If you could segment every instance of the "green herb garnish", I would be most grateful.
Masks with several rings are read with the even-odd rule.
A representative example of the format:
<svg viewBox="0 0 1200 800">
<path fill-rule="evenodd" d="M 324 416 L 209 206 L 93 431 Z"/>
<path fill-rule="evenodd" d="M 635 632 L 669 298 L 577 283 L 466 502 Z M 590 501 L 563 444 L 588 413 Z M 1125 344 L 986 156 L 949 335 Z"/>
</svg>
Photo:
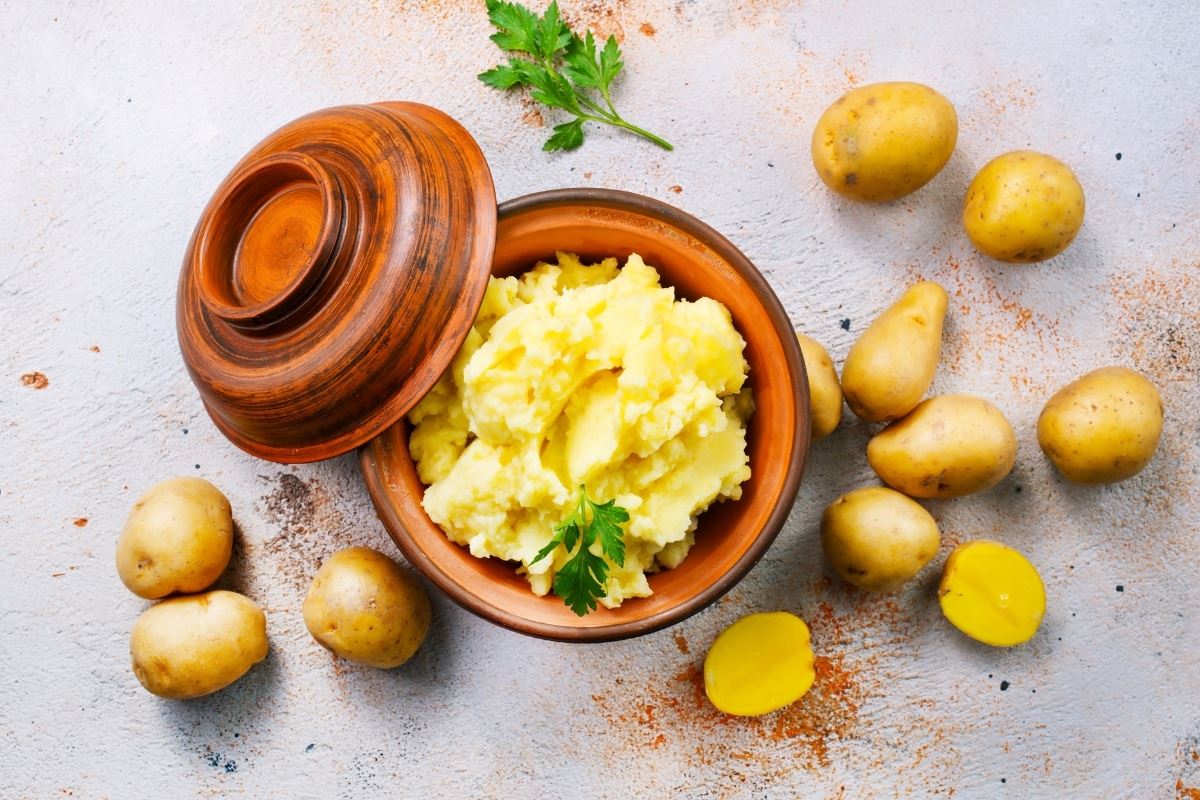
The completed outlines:
<svg viewBox="0 0 1200 800">
<path fill-rule="evenodd" d="M 530 563 L 535 564 L 562 545 L 568 553 L 575 550 L 574 554 L 557 572 L 553 581 L 553 590 L 576 615 L 583 616 L 596 609 L 598 599 L 607 595 L 608 564 L 605 556 L 619 567 L 624 565 L 625 547 L 621 524 L 630 520 L 627 511 L 612 500 L 599 505 L 587 496 L 586 487 L 581 484 L 577 506 L 566 519 L 554 528 L 554 536 Z M 591 547 L 599 539 L 601 554 L 592 553 Z"/>
<path fill-rule="evenodd" d="M 611 84 L 623 68 L 620 49 L 614 37 L 610 36 L 599 51 L 591 30 L 583 37 L 572 31 L 560 17 L 557 1 L 551 2 L 542 18 L 520 4 L 499 0 L 486 0 L 487 13 L 497 32 L 489 38 L 504 52 L 519 54 L 509 57 L 507 61 L 477 76 L 485 84 L 501 91 L 527 86 L 533 99 L 546 106 L 567 111 L 575 119 L 555 126 L 553 134 L 542 147 L 545 151 L 570 150 L 579 147 L 584 141 L 583 127 L 586 122 L 598 122 L 617 126 L 648 139 L 666 150 L 673 150 L 672 145 L 660 137 L 623 119 L 616 111 L 610 95 Z"/>
</svg>

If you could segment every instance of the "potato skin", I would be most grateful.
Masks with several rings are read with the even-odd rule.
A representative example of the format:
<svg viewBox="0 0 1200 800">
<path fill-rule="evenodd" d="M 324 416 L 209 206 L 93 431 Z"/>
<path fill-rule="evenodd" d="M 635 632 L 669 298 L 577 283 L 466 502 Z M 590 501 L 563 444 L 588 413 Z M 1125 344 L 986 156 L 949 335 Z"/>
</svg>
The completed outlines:
<svg viewBox="0 0 1200 800">
<path fill-rule="evenodd" d="M 801 333 L 795 332 L 804 358 L 810 395 L 811 423 L 811 438 L 815 440 L 823 438 L 833 432 L 839 425 L 842 413 L 843 394 L 835 368 L 825 348 L 816 340 Z"/>
<path fill-rule="evenodd" d="M 908 289 L 897 302 L 883 312 L 863 333 L 851 348 L 843 365 L 841 387 L 851 411 L 865 421 L 880 422 L 898 419 L 916 407 L 932 384 L 939 358 L 943 324 L 948 302 L 946 291 L 936 283 L 924 281 Z"/>
<path fill-rule="evenodd" d="M 426 636 L 431 618 L 430 604 L 425 590 L 413 576 L 384 554 L 366 547 L 351 547 L 334 554 L 318 570 L 303 605 L 303 616 L 309 632 L 317 642 L 340 657 L 377 668 L 391 668 L 403 664 L 417 651 Z"/>
<path fill-rule="evenodd" d="M 1075 175 L 1067 165 L 1053 157 L 1032 151 L 1014 151 L 995 158 L 980 170 L 970 184 L 964 201 L 963 222 L 968 237 L 979 251 L 998 260 L 1015 263 L 1032 263 L 1052 258 L 1066 249 L 1075 238 L 1083 222 L 1085 209 L 1084 192 Z"/>
<path fill-rule="evenodd" d="M 891 424 L 868 442 L 867 462 L 885 483 L 910 497 L 927 498 L 948 498 L 962 496 L 990 488 L 1009 474 L 1015 462 L 1017 443 L 1013 429 L 1001 412 L 987 400 L 967 395 L 942 395 L 925 400 L 904 418 Z"/>
<path fill-rule="evenodd" d="M 140 682 L 150 692 L 163 698 L 188 699 L 209 694 L 230 685 L 266 656 L 268 651 L 265 615 L 257 605 L 242 595 L 224 590 L 215 590 L 202 594 L 171 598 L 150 607 L 135 621 L 130 640 L 130 649 L 133 671 Z"/>
<path fill-rule="evenodd" d="M 1064 387 L 1049 400 L 1040 415 L 1037 427 L 1039 446 L 1066 479 L 1083 484 L 1105 484 L 1127 479 L 1141 471 L 1155 455 L 1163 427 L 1163 405 L 1156 387 L 1141 374 L 1123 367 L 1107 367 L 1090 372 Z"/>
<path fill-rule="evenodd" d="M 835 192 L 853 200 L 873 202 L 889 201 L 913 192 L 931 180 L 944 166 L 954 150 L 958 129 L 955 108 L 945 97 L 928 86 L 906 82 L 891 82 L 865 85 L 849 91 L 826 109 L 815 126 L 811 146 L 813 163 L 822 181 Z"/>
<path fill-rule="evenodd" d="M 164 481 L 149 489 L 134 505 L 116 545 L 116 563 L 119 576 L 129 590 L 142 598 L 157 599 L 175 593 L 194 593 L 208 588 L 218 579 L 230 560 L 233 542 L 233 527 L 230 504 L 223 494 L 210 482 L 194 477 L 180 477 Z"/>
<path fill-rule="evenodd" d="M 896 590 L 916 576 L 938 551 L 940 544 L 940 532 L 934 519 L 921 505 L 900 493 L 885 487 L 869 487 L 853 491 L 840 497 L 825 509 L 820 526 L 822 546 L 827 559 L 842 578 L 854 585 L 869 591 L 885 592 Z"/>
</svg>

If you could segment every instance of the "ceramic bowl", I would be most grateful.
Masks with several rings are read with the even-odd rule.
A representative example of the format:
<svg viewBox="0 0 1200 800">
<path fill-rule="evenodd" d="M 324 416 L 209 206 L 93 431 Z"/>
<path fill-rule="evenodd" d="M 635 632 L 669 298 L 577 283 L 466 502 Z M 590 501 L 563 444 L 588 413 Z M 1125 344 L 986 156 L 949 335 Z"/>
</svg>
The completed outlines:
<svg viewBox="0 0 1200 800">
<path fill-rule="evenodd" d="M 578 618 L 556 596 L 536 597 L 511 562 L 473 557 L 466 548 L 451 542 L 422 509 L 423 488 L 408 450 L 409 425 L 399 422 L 360 450 L 361 469 L 378 514 L 409 561 L 462 607 L 506 628 L 537 637 L 574 642 L 616 640 L 648 633 L 678 622 L 708 606 L 735 585 L 768 549 L 787 517 L 799 488 L 810 437 L 809 397 L 802 357 L 787 313 L 761 274 L 731 242 L 698 219 L 657 200 L 629 193 L 595 189 L 564 189 L 523 196 L 500 205 L 493 275 L 516 275 L 561 249 L 594 258 L 640 254 L 682 298 L 710 297 L 726 305 L 744 339 L 757 411 L 748 423 L 748 449 L 752 476 L 743 486 L 742 499 L 715 504 L 700 517 L 695 546 L 678 567 L 649 576 L 653 596 L 625 601 L 619 609 L 600 609 Z"/>
</svg>

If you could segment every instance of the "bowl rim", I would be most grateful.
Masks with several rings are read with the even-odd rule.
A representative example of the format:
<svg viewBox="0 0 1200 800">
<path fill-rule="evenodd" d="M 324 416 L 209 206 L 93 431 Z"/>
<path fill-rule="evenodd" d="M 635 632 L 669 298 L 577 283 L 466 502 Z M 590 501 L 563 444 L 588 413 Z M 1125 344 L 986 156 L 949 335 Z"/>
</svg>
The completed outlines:
<svg viewBox="0 0 1200 800">
<path fill-rule="evenodd" d="M 795 503 L 808 456 L 811 434 L 810 400 L 804 361 L 788 314 L 765 277 L 731 241 L 700 219 L 658 199 L 621 190 L 582 187 L 547 190 L 519 196 L 499 204 L 498 219 L 555 205 L 584 205 L 640 212 L 666 221 L 712 248 L 744 280 L 751 285 L 784 344 L 784 356 L 793 374 L 795 430 L 787 471 L 777 504 L 748 549 L 736 563 L 715 581 L 677 605 L 640 620 L 595 627 L 577 627 L 535 622 L 485 603 L 450 579 L 411 539 L 391 503 L 383 499 L 391 496 L 384 485 L 373 439 L 359 449 L 360 470 L 377 513 L 392 538 L 410 563 L 460 607 L 501 627 L 537 638 L 571 643 L 617 641 L 656 632 L 687 619 L 717 601 L 745 577 L 775 541 Z"/>
</svg>

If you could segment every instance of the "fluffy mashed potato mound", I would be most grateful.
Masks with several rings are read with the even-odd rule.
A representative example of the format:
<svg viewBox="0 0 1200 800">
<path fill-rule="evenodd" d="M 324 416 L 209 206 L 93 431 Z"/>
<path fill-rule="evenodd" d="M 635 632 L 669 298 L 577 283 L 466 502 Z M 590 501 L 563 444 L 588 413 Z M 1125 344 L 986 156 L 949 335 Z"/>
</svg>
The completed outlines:
<svg viewBox="0 0 1200 800">
<path fill-rule="evenodd" d="M 745 423 L 752 411 L 743 340 L 724 305 L 710 299 L 676 300 L 673 289 L 660 287 L 658 272 L 634 253 L 619 270 L 616 258 L 585 266 L 576 255 L 559 252 L 556 263 L 540 263 L 519 277 L 491 278 L 477 319 L 452 366 L 409 416 L 413 429 L 409 444 L 421 480 L 428 486 L 422 502 L 427 512 L 454 542 L 467 546 L 473 555 L 516 561 L 538 596 L 550 591 L 554 574 L 570 556 L 563 548 L 533 565 L 532 560 L 575 506 L 581 484 L 596 502 L 614 501 L 628 511 L 625 565 L 611 565 L 604 606 L 617 607 L 625 598 L 650 596 L 646 573 L 679 565 L 693 545 L 697 516 L 716 500 L 740 498 L 742 485 L 749 477 Z"/>
</svg>

